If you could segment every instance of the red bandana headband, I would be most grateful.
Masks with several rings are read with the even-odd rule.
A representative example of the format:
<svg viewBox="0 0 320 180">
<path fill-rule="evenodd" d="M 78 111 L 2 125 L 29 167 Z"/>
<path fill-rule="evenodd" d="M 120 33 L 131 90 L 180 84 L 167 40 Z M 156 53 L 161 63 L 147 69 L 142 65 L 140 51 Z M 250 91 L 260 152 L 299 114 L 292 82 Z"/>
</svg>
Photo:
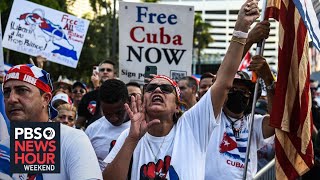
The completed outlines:
<svg viewBox="0 0 320 180">
<path fill-rule="evenodd" d="M 51 85 L 50 74 L 43 70 L 33 65 L 29 64 L 25 64 L 23 65 L 17 65 L 11 68 L 5 76 L 3 84 L 4 84 L 10 80 L 17 80 L 21 81 L 26 82 L 35 86 L 45 92 L 50 93 L 51 93 L 52 89 L 50 85 Z"/>
</svg>

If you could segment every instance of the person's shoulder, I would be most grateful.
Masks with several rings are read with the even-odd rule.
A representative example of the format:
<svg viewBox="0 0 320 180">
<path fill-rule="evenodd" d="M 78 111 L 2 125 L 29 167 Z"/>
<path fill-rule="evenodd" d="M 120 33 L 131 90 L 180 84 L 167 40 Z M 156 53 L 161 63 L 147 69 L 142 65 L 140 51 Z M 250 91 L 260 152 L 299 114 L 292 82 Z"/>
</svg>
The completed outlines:
<svg viewBox="0 0 320 180">
<path fill-rule="evenodd" d="M 98 90 L 94 90 L 92 91 L 91 91 L 85 94 L 84 96 L 88 96 L 86 97 L 90 96 L 94 96 L 98 95 L 99 91 Z"/>
<path fill-rule="evenodd" d="M 129 134 L 129 132 L 130 128 L 128 128 L 123 131 L 122 132 L 119 136 L 119 138 L 122 137 L 123 138 L 128 136 Z"/>
<path fill-rule="evenodd" d="M 60 125 L 61 135 L 61 139 L 69 137 L 75 137 L 84 135 L 86 136 L 84 132 L 84 131 L 71 127 L 70 127 L 66 125 L 62 124 Z"/>
<path fill-rule="evenodd" d="M 270 116 L 268 114 L 264 115 L 258 114 L 254 114 L 254 118 L 257 119 L 266 118 L 264 117 Z M 248 117 L 250 118 L 249 114 Z"/>
<path fill-rule="evenodd" d="M 103 116 L 101 117 L 92 123 L 86 128 L 86 132 L 89 131 L 93 130 L 94 129 L 102 127 L 104 123 L 104 121 L 107 121 L 105 117 Z"/>
</svg>

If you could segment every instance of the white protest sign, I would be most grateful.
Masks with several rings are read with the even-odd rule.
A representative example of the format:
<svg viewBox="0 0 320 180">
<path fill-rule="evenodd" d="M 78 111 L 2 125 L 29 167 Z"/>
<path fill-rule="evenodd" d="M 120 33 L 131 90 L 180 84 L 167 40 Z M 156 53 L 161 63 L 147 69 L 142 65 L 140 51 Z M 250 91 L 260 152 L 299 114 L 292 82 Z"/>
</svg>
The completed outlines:
<svg viewBox="0 0 320 180">
<path fill-rule="evenodd" d="M 144 79 L 145 66 L 157 66 L 157 74 L 166 75 L 174 79 L 180 79 L 182 76 L 191 75 L 192 55 L 193 30 L 194 12 L 194 8 L 191 6 L 165 5 L 161 4 L 120 2 L 119 13 L 119 71 L 120 79 L 125 82 L 134 81 L 139 83 L 143 83 Z"/>
<path fill-rule="evenodd" d="M 76 68 L 84 42 L 87 30 L 89 25 L 89 21 L 52 9 L 24 0 L 15 0 L 13 4 L 4 35 L 3 40 L 3 46 L 9 49 L 34 56 L 42 56 L 53 62 Z"/>
<path fill-rule="evenodd" d="M 2 39 L 2 30 L 1 17 L 1 13 L 0 15 L 0 74 L 3 74 L 4 72 L 4 58 L 3 54 Z"/>
</svg>

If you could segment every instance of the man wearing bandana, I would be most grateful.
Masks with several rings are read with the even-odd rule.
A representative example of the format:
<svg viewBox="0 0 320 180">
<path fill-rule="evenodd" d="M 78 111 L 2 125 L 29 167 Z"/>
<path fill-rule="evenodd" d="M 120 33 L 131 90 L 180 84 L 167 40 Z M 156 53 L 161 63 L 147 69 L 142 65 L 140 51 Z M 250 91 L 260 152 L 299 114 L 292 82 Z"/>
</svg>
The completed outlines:
<svg viewBox="0 0 320 180">
<path fill-rule="evenodd" d="M 249 125 L 255 85 L 251 80 L 248 74 L 243 71 L 238 71 L 234 79 L 232 88 L 229 91 L 228 96 L 222 109 L 220 126 L 214 129 L 212 136 L 211 136 L 207 152 L 206 163 L 206 175 L 205 179 L 211 180 L 216 179 L 232 180 L 237 179 L 242 179 L 245 163 L 245 158 L 247 147 L 247 143 L 249 136 Z M 257 171 L 257 150 L 269 141 L 266 139 L 274 134 L 274 128 L 269 126 L 269 115 L 264 116 L 258 115 L 254 115 L 254 121 L 249 159 L 247 175 L 248 179 L 252 179 Z M 274 91 L 274 80 L 268 65 L 263 57 L 259 56 L 254 56 L 248 69 L 257 73 L 266 83 L 268 96 L 268 109 L 270 114 L 272 102 L 272 98 Z M 261 95 L 261 91 L 259 87 L 259 92 Z"/>
<path fill-rule="evenodd" d="M 10 69 L 4 79 L 3 88 L 4 103 L 7 117 L 12 122 L 46 122 L 50 121 L 49 116 L 49 105 L 52 98 L 52 85 L 49 73 L 42 69 L 30 64 L 23 64 L 21 65 L 16 65 Z M 10 142 L 8 138 L 0 142 L 0 155 L 5 157 L 0 159 L 0 179 L 3 179 L 4 174 L 8 178 L 13 177 L 13 179 L 26 180 L 48 180 L 83 179 L 81 180 L 90 179 L 102 179 L 97 159 L 92 146 L 88 138 L 85 133 L 79 130 L 64 125 L 60 125 L 60 130 L 61 134 L 60 139 L 60 143 L 61 147 L 60 152 L 60 173 L 54 173 L 22 174 L 20 173 L 10 174 L 9 169 L 9 152 Z"/>
</svg>

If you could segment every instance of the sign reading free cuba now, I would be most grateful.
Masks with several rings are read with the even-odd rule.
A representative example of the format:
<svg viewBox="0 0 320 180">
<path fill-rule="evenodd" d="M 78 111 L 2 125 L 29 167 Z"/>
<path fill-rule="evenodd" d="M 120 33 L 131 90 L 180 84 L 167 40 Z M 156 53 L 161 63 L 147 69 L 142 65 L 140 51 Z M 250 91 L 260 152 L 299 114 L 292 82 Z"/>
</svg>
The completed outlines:
<svg viewBox="0 0 320 180">
<path fill-rule="evenodd" d="M 60 173 L 60 123 L 52 122 L 10 122 L 10 171 L 13 173 L 27 173 L 31 174 L 42 173 Z"/>
<path fill-rule="evenodd" d="M 134 81 L 142 84 L 144 80 L 145 66 L 157 66 L 157 74 L 166 75 L 176 80 L 183 76 L 191 75 L 193 35 L 194 10 L 193 6 L 170 5 L 147 3 L 140 3 L 120 2 L 119 13 L 119 71 L 120 79 L 125 82 Z"/>
</svg>

